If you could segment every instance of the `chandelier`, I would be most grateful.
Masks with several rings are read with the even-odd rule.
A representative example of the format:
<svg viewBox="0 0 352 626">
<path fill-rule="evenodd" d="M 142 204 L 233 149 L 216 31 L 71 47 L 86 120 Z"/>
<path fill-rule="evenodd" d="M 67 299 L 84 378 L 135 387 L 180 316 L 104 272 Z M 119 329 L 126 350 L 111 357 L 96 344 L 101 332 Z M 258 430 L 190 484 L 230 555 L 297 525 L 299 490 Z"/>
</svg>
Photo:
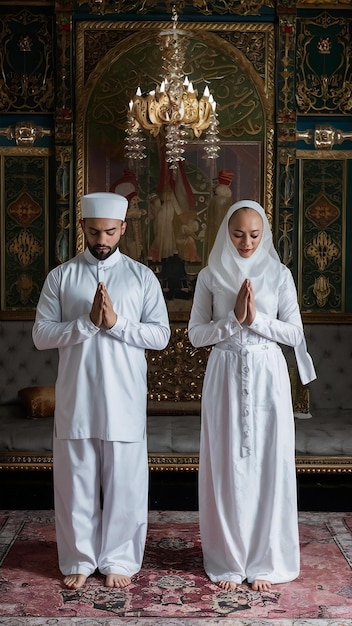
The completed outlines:
<svg viewBox="0 0 352 626">
<path fill-rule="evenodd" d="M 174 6 L 172 12 L 173 28 L 160 33 L 160 48 L 162 55 L 163 80 L 155 89 L 143 96 L 140 86 L 129 103 L 126 132 L 125 155 L 127 159 L 138 160 L 146 157 L 145 146 L 145 131 L 154 137 L 160 137 L 165 153 L 165 157 L 170 169 L 177 169 L 179 161 L 184 161 L 183 156 L 187 142 L 200 137 L 204 132 L 204 158 L 215 159 L 218 155 L 219 146 L 218 125 L 216 110 L 216 104 L 207 84 L 202 95 L 198 100 L 198 92 L 183 71 L 188 40 L 184 32 L 177 29 L 177 13 Z"/>
</svg>

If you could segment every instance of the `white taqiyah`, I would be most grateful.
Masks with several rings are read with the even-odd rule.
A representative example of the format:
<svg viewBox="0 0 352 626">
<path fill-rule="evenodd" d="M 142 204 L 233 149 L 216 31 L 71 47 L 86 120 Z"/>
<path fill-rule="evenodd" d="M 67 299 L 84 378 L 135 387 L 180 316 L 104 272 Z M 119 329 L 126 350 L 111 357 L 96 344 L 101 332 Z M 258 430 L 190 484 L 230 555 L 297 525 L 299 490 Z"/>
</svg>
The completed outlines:
<svg viewBox="0 0 352 626">
<path fill-rule="evenodd" d="M 101 218 L 118 219 L 124 221 L 126 215 L 128 204 L 128 200 L 124 197 L 118 194 L 109 192 L 97 192 L 85 195 L 81 199 L 81 208 L 82 218 Z"/>
</svg>

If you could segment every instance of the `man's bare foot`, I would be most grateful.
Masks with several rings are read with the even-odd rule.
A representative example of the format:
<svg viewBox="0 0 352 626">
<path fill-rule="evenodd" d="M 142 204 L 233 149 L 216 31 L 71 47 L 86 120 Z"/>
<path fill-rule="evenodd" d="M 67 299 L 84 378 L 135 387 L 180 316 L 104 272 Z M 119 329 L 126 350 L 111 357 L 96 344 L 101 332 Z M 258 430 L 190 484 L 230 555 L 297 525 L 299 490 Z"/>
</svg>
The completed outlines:
<svg viewBox="0 0 352 626">
<path fill-rule="evenodd" d="M 253 591 L 265 592 L 270 590 L 272 585 L 269 581 L 257 579 L 251 583 Z"/>
<path fill-rule="evenodd" d="M 222 580 L 218 582 L 218 585 L 223 589 L 227 591 L 232 591 L 236 590 L 237 586 L 238 586 L 237 583 L 236 583 L 232 581 Z"/>
<path fill-rule="evenodd" d="M 106 577 L 105 586 L 109 587 L 122 588 L 127 587 L 130 583 L 131 585 L 131 577 L 121 574 L 108 574 Z"/>
<path fill-rule="evenodd" d="M 80 588 L 84 585 L 87 578 L 88 577 L 82 574 L 72 574 L 70 575 L 69 575 L 64 578 L 64 582 L 65 586 L 71 589 L 76 589 Z"/>
</svg>

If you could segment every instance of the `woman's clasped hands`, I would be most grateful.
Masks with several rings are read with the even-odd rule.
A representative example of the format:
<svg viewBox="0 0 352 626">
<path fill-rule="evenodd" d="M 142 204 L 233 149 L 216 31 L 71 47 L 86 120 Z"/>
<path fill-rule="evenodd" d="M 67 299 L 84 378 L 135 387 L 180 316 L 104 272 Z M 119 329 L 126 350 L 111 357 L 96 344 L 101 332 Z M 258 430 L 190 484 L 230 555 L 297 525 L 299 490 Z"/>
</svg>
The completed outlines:
<svg viewBox="0 0 352 626">
<path fill-rule="evenodd" d="M 238 293 L 234 310 L 235 315 L 237 320 L 240 324 L 244 324 L 251 325 L 255 318 L 256 313 L 256 309 L 255 298 L 252 285 L 250 279 L 245 279 L 242 284 Z"/>
</svg>

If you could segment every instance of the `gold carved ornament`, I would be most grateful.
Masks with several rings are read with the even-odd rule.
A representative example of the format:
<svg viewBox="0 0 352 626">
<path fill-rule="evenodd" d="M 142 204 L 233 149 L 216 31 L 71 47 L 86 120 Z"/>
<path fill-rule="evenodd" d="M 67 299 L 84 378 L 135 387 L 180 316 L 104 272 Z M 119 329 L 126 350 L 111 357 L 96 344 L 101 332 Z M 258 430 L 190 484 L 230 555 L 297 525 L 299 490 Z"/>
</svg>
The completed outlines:
<svg viewBox="0 0 352 626">
<path fill-rule="evenodd" d="M 30 121 L 24 121 L 20 122 L 17 122 L 14 126 L 10 126 L 6 128 L 0 128 L 0 135 L 5 137 L 9 140 L 15 140 L 17 146 L 32 146 L 36 140 L 48 136 L 52 135 L 52 131 L 37 125 Z"/>
</svg>

